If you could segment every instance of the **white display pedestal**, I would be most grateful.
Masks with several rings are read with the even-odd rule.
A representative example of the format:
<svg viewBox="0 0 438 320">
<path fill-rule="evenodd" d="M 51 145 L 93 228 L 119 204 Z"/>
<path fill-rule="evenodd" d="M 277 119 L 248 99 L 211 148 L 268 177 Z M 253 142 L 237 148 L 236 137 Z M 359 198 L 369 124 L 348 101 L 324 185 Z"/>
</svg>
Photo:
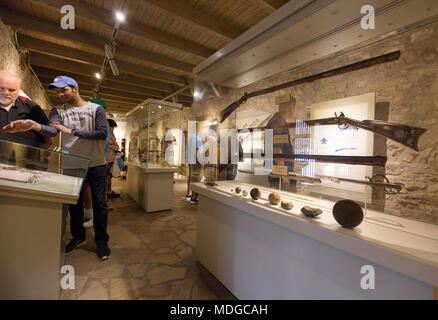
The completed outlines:
<svg viewBox="0 0 438 320">
<path fill-rule="evenodd" d="M 127 185 L 128 183 L 128 195 L 140 205 L 147 212 L 151 212 L 172 209 L 173 204 L 174 173 L 179 170 L 176 168 L 169 168 L 165 167 L 155 168 L 145 168 L 128 162 Z"/>
<path fill-rule="evenodd" d="M 77 197 L 54 193 L 0 185 L 0 299 L 59 299 L 60 291 L 60 270 L 64 260 L 64 247 L 62 243 L 62 235 L 66 212 L 63 212 L 63 203 L 76 203 Z"/>
<path fill-rule="evenodd" d="M 391 220 L 396 226 L 379 222 L 379 213 L 368 212 L 366 218 L 361 225 L 351 230 L 338 225 L 331 214 L 332 202 L 281 193 L 282 198 L 289 198 L 295 205 L 293 211 L 287 211 L 268 204 L 266 200 L 267 192 L 262 190 L 262 199 L 254 201 L 248 196 L 244 197 L 230 193 L 230 189 L 238 186 L 249 191 L 253 186 L 234 182 L 218 182 L 218 187 L 208 187 L 200 183 L 191 183 L 190 188 L 200 194 L 198 205 L 198 222 L 197 259 L 229 290 L 239 299 L 436 299 L 438 282 L 438 226 L 381 214 L 387 220 Z M 308 218 L 298 213 L 303 205 L 309 205 L 312 201 L 325 212 L 317 219 Z M 371 275 L 365 266 L 372 266 L 374 273 L 374 289 L 363 289 L 361 283 L 366 275 Z"/>
</svg>

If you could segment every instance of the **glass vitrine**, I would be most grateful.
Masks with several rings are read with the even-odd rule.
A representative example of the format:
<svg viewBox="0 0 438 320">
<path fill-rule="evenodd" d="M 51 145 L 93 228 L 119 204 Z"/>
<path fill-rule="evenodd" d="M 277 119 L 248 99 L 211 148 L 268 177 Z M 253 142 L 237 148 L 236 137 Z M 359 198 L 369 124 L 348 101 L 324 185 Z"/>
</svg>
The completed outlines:
<svg viewBox="0 0 438 320">
<path fill-rule="evenodd" d="M 90 163 L 90 159 L 62 152 L 54 148 L 42 145 L 31 145 L 24 141 L 0 138 L 0 186 L 27 189 L 31 191 L 37 191 L 50 192 L 78 197 L 89 168 Z"/>
<path fill-rule="evenodd" d="M 148 99 L 128 115 L 127 120 L 127 148 L 128 162 L 147 168 L 171 167 L 175 167 L 181 164 L 184 153 L 184 136 L 181 130 L 181 113 L 182 105 L 177 103 Z"/>
<path fill-rule="evenodd" d="M 217 94 L 209 93 L 205 84 L 197 89 L 205 95 L 195 102 L 195 110 L 202 110 L 207 121 L 215 120 L 215 133 L 210 134 L 217 140 L 217 159 L 215 164 L 208 162 L 204 164 L 204 181 L 213 188 L 253 201 L 268 205 L 272 209 L 278 210 L 286 214 L 295 214 L 317 220 L 319 215 L 325 212 L 339 223 L 344 226 L 353 227 L 358 226 L 370 211 L 369 221 L 386 224 L 390 219 L 373 213 L 392 213 L 400 208 L 405 199 L 410 199 L 409 191 L 416 183 L 397 170 L 397 155 L 411 154 L 409 159 L 421 154 L 422 136 L 429 128 L 388 121 L 389 102 L 376 102 L 376 93 L 368 92 L 331 100 L 312 100 L 307 97 L 301 102 L 302 92 L 296 96 L 290 90 L 257 96 L 241 103 L 230 113 L 225 112 L 239 97 L 234 90 L 227 89 Z M 412 210 L 402 206 L 403 216 L 410 216 Z M 204 136 L 203 141 L 205 151 L 208 139 Z M 341 214 L 340 223 L 336 218 L 337 213 Z"/>
</svg>

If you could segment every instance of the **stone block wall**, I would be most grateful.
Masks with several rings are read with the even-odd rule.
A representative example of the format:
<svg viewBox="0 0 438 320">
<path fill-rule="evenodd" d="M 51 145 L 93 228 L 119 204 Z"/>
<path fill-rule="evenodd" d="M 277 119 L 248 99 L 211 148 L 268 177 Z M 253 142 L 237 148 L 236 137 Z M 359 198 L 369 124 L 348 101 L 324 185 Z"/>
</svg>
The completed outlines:
<svg viewBox="0 0 438 320">
<path fill-rule="evenodd" d="M 241 97 L 245 92 L 252 92 L 286 82 L 394 51 L 401 50 L 400 60 L 357 71 L 281 90 L 271 94 L 250 99 L 238 110 L 261 110 L 276 112 L 278 107 L 274 104 L 274 96 L 292 92 L 297 100 L 296 115 L 297 119 L 305 119 L 306 113 L 305 107 L 315 103 L 373 92 L 376 92 L 376 109 L 385 108 L 387 110 L 376 110 L 376 115 L 385 114 L 386 121 L 426 128 L 427 132 L 421 136 L 419 143 L 420 153 L 412 150 L 398 143 L 388 139 L 375 151 L 375 155 L 386 155 L 388 159 L 386 167 L 386 174 L 391 181 L 403 183 L 405 187 L 401 195 L 386 195 L 384 213 L 406 217 L 438 225 L 438 22 L 432 22 L 397 35 L 354 50 L 347 51 L 277 75 L 244 88 L 224 90 L 225 94 L 217 98 L 208 98 L 194 104 L 194 116 L 200 116 L 206 120 L 217 119 L 221 111 L 231 103 Z M 233 115 L 222 126 L 233 127 Z"/>
<path fill-rule="evenodd" d="M 40 105 L 43 109 L 50 110 L 52 105 L 46 96 L 40 83 L 36 77 L 28 67 L 21 68 L 19 61 L 19 53 L 14 43 L 14 32 L 12 28 L 4 24 L 0 18 L 0 46 L 1 50 L 0 59 L 0 70 L 8 70 L 18 75 L 22 79 L 21 88 L 31 99 Z"/>
</svg>

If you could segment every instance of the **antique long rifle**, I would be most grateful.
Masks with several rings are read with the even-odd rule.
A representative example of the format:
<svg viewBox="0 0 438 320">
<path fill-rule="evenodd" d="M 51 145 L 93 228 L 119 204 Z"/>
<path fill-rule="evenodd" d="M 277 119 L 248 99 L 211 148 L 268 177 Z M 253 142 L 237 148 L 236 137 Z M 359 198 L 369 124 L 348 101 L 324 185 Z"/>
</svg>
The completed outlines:
<svg viewBox="0 0 438 320">
<path fill-rule="evenodd" d="M 359 165 L 385 166 L 387 158 L 383 156 L 340 156 L 326 155 L 322 155 L 290 154 L 273 154 L 273 159 L 286 159 L 309 160 L 314 160 L 317 162 L 340 163 L 344 164 Z M 254 158 L 253 154 L 244 153 L 242 158 Z M 263 157 L 265 156 L 262 152 L 261 155 Z M 263 160 L 267 160 L 265 157 Z"/>
<path fill-rule="evenodd" d="M 341 111 L 340 116 L 338 116 L 327 118 L 292 122 L 286 125 L 273 128 L 274 130 L 286 128 L 294 128 L 301 125 L 313 126 L 324 125 L 337 125 L 341 130 L 345 130 L 351 127 L 364 129 L 381 135 L 398 142 L 419 152 L 418 141 L 421 135 L 427 131 L 427 129 L 409 126 L 407 125 L 399 124 L 376 120 L 357 120 L 346 117 Z M 249 128 L 248 130 L 252 131 L 256 129 L 262 130 L 269 129 L 268 127 L 260 127 L 256 128 Z"/>
<path fill-rule="evenodd" d="M 316 175 L 315 177 L 311 177 L 298 174 L 293 172 L 289 172 L 287 176 L 280 175 L 276 174 L 268 174 L 268 176 L 275 177 L 285 177 L 293 180 L 306 182 L 311 183 L 322 183 L 322 180 L 328 180 L 336 183 L 345 182 L 367 185 L 374 187 L 381 187 L 385 188 L 385 192 L 389 194 L 399 194 L 404 185 L 395 183 L 390 183 L 384 175 L 383 178 L 389 182 L 381 182 L 375 181 L 374 177 L 372 178 L 367 177 L 368 180 L 359 180 L 355 179 L 343 178 L 328 176 Z M 254 174 L 254 172 L 249 170 L 243 170 L 239 169 L 238 171 L 242 173 Z"/>
<path fill-rule="evenodd" d="M 384 63 L 398 60 L 400 56 L 400 51 L 395 51 L 390 53 L 358 62 L 348 65 L 333 69 L 313 75 L 302 78 L 264 89 L 250 93 L 246 93 L 238 100 L 231 104 L 221 112 L 221 123 L 229 117 L 240 105 L 245 103 L 250 98 L 274 92 L 285 88 L 326 78 L 339 75 L 373 66 Z"/>
</svg>

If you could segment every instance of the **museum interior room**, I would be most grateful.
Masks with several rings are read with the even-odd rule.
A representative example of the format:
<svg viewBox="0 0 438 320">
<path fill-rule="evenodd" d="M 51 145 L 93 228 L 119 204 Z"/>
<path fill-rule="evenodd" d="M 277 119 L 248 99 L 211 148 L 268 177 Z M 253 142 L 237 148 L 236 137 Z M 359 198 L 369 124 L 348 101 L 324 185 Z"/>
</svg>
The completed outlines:
<svg viewBox="0 0 438 320">
<path fill-rule="evenodd" d="M 438 0 L 49 0 L 1 0 L 0 5 L 0 300 L 363 300 L 438 300 Z"/>
</svg>

